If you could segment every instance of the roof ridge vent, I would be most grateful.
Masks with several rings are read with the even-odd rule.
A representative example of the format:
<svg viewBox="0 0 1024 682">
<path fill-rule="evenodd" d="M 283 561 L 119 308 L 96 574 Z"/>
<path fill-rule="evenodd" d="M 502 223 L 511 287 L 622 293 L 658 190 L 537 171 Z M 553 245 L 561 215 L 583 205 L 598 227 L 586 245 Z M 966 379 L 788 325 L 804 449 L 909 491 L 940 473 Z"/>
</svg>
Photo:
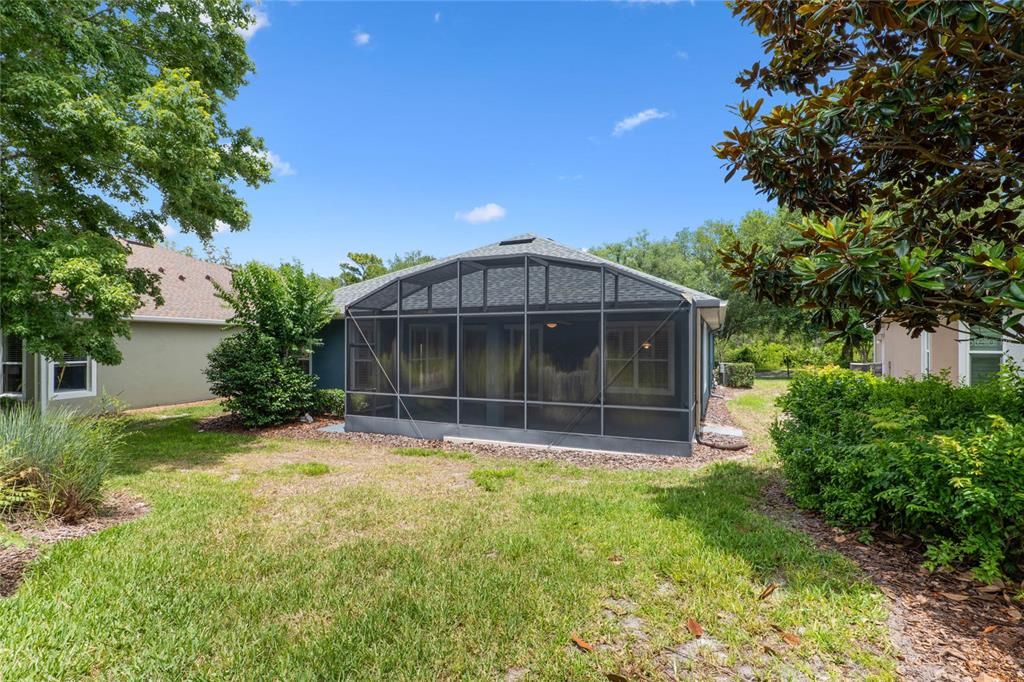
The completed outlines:
<svg viewBox="0 0 1024 682">
<path fill-rule="evenodd" d="M 500 240 L 499 245 L 504 246 L 514 245 L 525 244 L 531 243 L 535 241 L 537 237 L 532 235 L 527 236 L 518 237 L 501 241 Z"/>
</svg>

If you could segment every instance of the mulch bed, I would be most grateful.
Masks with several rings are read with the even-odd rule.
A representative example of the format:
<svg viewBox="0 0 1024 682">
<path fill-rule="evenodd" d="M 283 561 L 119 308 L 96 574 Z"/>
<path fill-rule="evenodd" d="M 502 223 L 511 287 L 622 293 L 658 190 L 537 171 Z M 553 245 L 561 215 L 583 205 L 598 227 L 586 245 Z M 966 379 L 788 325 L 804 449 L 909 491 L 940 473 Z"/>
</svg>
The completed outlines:
<svg viewBox="0 0 1024 682">
<path fill-rule="evenodd" d="M 854 536 L 829 526 L 820 516 L 797 509 L 785 492 L 779 481 L 764 489 L 763 511 L 813 538 L 818 547 L 839 552 L 857 564 L 888 598 L 890 612 L 889 625 L 892 641 L 899 654 L 899 673 L 904 679 L 924 682 L 938 680 L 971 680 L 979 682 L 1024 680 L 1024 605 L 1013 599 L 1014 592 L 1024 589 L 1024 583 L 988 586 L 975 580 L 968 572 L 926 571 L 920 543 L 910 538 L 885 534 L 868 544 L 862 544 Z"/>
<path fill-rule="evenodd" d="M 320 431 L 324 427 L 340 423 L 340 420 L 317 418 L 311 423 L 300 422 L 256 429 L 246 429 L 233 415 L 225 414 L 200 421 L 200 430 L 245 433 L 275 438 L 328 439 L 388 448 L 403 447 L 426 447 L 449 451 L 468 451 L 481 456 L 534 462 L 553 461 L 576 465 L 619 470 L 644 470 L 701 467 L 711 462 L 747 458 L 752 452 L 748 446 L 739 450 L 719 449 L 708 445 L 694 444 L 691 456 L 649 455 L 542 447 L 529 447 L 513 444 L 457 442 L 418 439 L 402 436 L 366 433 L 337 433 Z M 713 397 L 709 403 L 707 419 L 717 424 L 734 425 L 722 398 Z M 722 438 L 732 446 L 734 439 Z"/>
<path fill-rule="evenodd" d="M 143 515 L 149 511 L 149 507 L 142 499 L 118 490 L 107 495 L 95 514 L 77 523 L 66 523 L 58 519 L 39 521 L 30 517 L 16 518 L 4 524 L 7 529 L 20 535 L 29 544 L 24 547 L 0 546 L 0 597 L 10 596 L 15 592 L 29 563 L 38 556 L 43 547 L 65 540 L 80 538 L 128 521 Z"/>
</svg>

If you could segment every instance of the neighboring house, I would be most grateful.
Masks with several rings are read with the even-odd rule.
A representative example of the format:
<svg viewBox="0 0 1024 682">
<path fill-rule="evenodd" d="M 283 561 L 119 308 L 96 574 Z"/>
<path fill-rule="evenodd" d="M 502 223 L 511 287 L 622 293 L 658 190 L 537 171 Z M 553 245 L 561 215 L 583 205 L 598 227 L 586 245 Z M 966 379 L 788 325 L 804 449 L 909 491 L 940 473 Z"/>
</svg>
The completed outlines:
<svg viewBox="0 0 1024 682">
<path fill-rule="evenodd" d="M 99 365 L 90 358 L 68 356 L 57 361 L 24 352 L 20 339 L 0 334 L 0 357 L 2 364 L 2 396 L 9 398 L 36 401 L 43 410 L 60 405 L 88 411 L 98 405 L 104 393 L 134 407 L 181 403 L 212 398 L 203 370 L 207 365 L 207 355 L 227 333 L 225 321 L 231 312 L 215 294 L 214 281 L 228 288 L 231 282 L 231 272 L 227 267 L 198 260 L 164 247 L 154 247 L 128 242 L 128 266 L 146 269 L 160 276 L 160 287 L 165 303 L 157 308 L 150 299 L 131 317 L 131 337 L 117 342 L 124 359 L 116 366 Z"/>
<path fill-rule="evenodd" d="M 923 333 L 917 338 L 913 338 L 905 328 L 897 325 L 887 325 L 874 337 L 875 361 L 880 364 L 884 375 L 899 377 L 911 376 L 917 378 L 930 374 L 938 375 L 947 370 L 951 380 L 967 384 L 975 384 L 985 380 L 995 374 L 1004 362 L 1013 361 L 1019 366 L 1024 366 L 1024 344 L 972 335 L 964 324 L 955 324 L 950 328 L 941 328 L 933 333 Z"/>
<path fill-rule="evenodd" d="M 710 395 L 714 333 L 724 321 L 725 301 L 540 237 L 525 235 L 337 289 L 334 297 L 340 318 L 330 324 L 312 363 L 322 386 L 346 388 L 347 430 L 436 438 L 448 436 L 646 453 L 689 454 Z"/>
</svg>

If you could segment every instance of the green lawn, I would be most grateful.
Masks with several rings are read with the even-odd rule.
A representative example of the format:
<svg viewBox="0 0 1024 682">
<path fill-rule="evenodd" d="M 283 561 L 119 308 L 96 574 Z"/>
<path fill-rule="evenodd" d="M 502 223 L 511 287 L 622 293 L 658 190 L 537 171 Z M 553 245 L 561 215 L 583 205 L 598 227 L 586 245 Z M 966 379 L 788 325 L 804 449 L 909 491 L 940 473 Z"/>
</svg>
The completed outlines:
<svg viewBox="0 0 1024 682">
<path fill-rule="evenodd" d="M 56 544 L 34 563 L 16 595 L 0 601 L 0 680 L 95 677 L 140 679 L 221 678 L 499 679 L 525 673 L 527 679 L 606 679 L 606 674 L 686 678 L 755 673 L 760 677 L 894 677 L 894 660 L 886 636 L 884 598 L 845 559 L 816 550 L 807 538 L 782 528 L 754 509 L 760 488 L 772 471 L 764 461 L 719 464 L 696 471 L 620 472 L 419 452 L 399 452 L 328 441 L 266 440 L 246 435 L 198 432 L 194 421 L 213 407 L 135 416 L 129 458 L 113 485 L 145 497 L 153 507 L 147 516 L 87 538 Z M 706 632 L 698 647 L 686 624 L 690 617 Z M 570 644 L 574 633 L 595 647 L 587 654 Z M 769 582 L 781 585 L 767 599 L 757 598 Z"/>
</svg>

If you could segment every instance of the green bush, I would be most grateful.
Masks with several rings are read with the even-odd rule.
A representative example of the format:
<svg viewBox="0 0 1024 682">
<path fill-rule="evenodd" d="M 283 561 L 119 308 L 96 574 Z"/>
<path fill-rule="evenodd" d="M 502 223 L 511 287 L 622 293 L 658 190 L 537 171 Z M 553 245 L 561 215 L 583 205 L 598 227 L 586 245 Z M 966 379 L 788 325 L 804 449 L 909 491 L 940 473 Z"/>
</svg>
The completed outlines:
<svg viewBox="0 0 1024 682">
<path fill-rule="evenodd" d="M 735 362 L 733 363 L 723 363 L 722 367 L 723 373 L 723 384 L 726 386 L 740 388 L 750 388 L 754 386 L 755 371 L 755 367 L 753 363 L 745 362 Z"/>
<path fill-rule="evenodd" d="M 313 410 L 315 377 L 307 373 L 294 361 L 281 358 L 275 340 L 257 332 L 246 331 L 223 339 L 208 357 L 209 364 L 205 371 L 213 394 L 225 398 L 224 407 L 238 416 L 244 425 L 250 428 L 272 425 L 295 420 L 304 413 Z"/>
<path fill-rule="evenodd" d="M 319 389 L 314 392 L 313 399 L 313 414 L 339 418 L 344 417 L 345 409 L 345 392 L 341 389 Z"/>
<path fill-rule="evenodd" d="M 842 347 L 840 343 L 827 343 L 821 346 L 805 343 L 785 343 L 756 340 L 739 346 L 725 349 L 722 354 L 724 361 L 753 363 L 757 371 L 776 371 L 787 368 L 795 368 L 807 366 L 823 366 L 841 363 Z"/>
<path fill-rule="evenodd" d="M 772 434 L 792 496 L 799 505 L 821 511 L 830 522 L 855 527 L 877 526 L 923 538 L 931 565 L 969 564 L 981 579 L 995 579 L 1024 559 L 1024 380 L 1011 369 L 1004 370 L 999 380 L 976 386 L 954 386 L 944 377 L 900 380 L 834 368 L 800 371 L 779 403 L 786 416 L 772 427 Z"/>
<path fill-rule="evenodd" d="M 32 406 L 21 405 L 0 411 L 0 515 L 22 511 L 76 521 L 92 512 L 101 499 L 104 481 L 119 460 L 125 424 L 119 419 L 81 416 L 71 411 L 58 409 L 42 414 Z"/>
</svg>

